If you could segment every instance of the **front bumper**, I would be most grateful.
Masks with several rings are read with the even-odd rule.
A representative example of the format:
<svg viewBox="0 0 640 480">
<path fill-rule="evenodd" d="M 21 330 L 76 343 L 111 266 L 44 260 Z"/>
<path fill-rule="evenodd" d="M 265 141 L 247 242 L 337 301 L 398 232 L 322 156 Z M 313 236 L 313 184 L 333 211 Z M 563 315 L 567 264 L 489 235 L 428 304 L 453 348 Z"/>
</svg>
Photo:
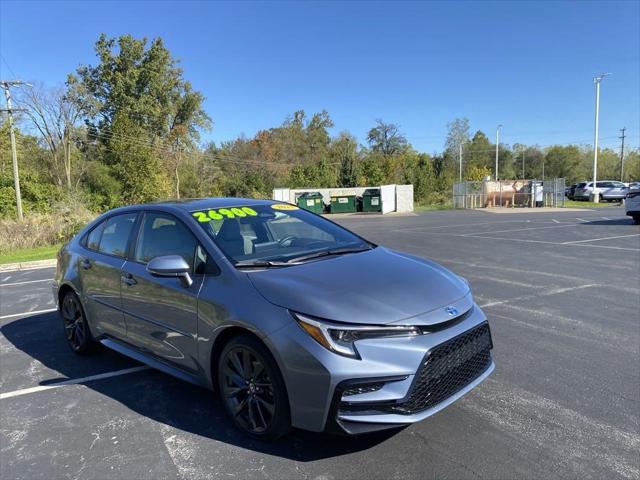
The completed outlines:
<svg viewBox="0 0 640 480">
<path fill-rule="evenodd" d="M 471 331 L 485 327 L 491 341 L 485 315 L 475 304 L 473 310 L 458 322 L 453 322 L 447 328 L 415 337 L 383 338 L 357 341 L 356 345 L 361 356 L 360 360 L 340 356 L 327 350 L 312 339 L 295 322 L 268 338 L 281 367 L 288 391 L 293 426 L 314 431 L 325 430 L 356 434 L 411 424 L 429 417 L 454 402 L 484 380 L 495 369 L 491 354 L 491 345 L 485 345 L 481 363 L 473 359 L 474 371 L 466 371 L 466 376 L 457 375 L 475 353 L 470 350 L 458 350 L 463 354 L 458 362 L 446 358 L 441 363 L 437 374 L 428 361 L 441 346 L 455 341 Z M 430 380 L 441 386 L 456 376 L 456 383 L 436 392 L 423 382 L 429 375 L 438 375 Z M 421 390 L 416 390 L 420 380 Z"/>
</svg>

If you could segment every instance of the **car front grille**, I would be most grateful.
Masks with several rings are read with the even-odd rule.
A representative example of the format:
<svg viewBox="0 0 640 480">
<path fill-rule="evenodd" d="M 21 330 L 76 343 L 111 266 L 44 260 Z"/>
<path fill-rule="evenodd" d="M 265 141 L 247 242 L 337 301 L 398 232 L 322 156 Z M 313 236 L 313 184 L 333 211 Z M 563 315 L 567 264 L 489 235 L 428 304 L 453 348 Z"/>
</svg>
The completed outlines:
<svg viewBox="0 0 640 480">
<path fill-rule="evenodd" d="M 476 327 L 453 338 L 435 347 L 427 353 L 419 368 L 407 399 L 390 407 L 395 413 L 406 414 L 413 414 L 433 407 L 459 391 L 478 377 L 489 368 L 491 361 L 492 340 L 488 323 L 485 322 Z"/>
</svg>

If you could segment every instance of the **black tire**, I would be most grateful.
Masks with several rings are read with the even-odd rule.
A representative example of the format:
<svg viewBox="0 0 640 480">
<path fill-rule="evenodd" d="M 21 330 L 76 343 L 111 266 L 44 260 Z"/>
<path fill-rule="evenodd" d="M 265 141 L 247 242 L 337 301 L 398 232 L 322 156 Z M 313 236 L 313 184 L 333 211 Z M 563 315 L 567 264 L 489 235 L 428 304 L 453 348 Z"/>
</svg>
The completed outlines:
<svg viewBox="0 0 640 480">
<path fill-rule="evenodd" d="M 60 313 L 63 323 L 65 337 L 69 346 L 76 354 L 85 355 L 92 353 L 96 350 L 97 342 L 94 340 L 89 327 L 84 310 L 78 297 L 75 293 L 70 291 L 65 294 L 60 305 Z"/>
<path fill-rule="evenodd" d="M 640 225 L 640 215 L 636 215 L 632 216 L 632 218 L 635 224 Z"/>
<path fill-rule="evenodd" d="M 243 335 L 231 338 L 221 352 L 217 367 L 218 389 L 221 400 L 227 413 L 238 428 L 256 438 L 267 440 L 274 440 L 286 434 L 291 429 L 290 411 L 286 387 L 279 369 L 269 350 L 258 339 Z"/>
</svg>

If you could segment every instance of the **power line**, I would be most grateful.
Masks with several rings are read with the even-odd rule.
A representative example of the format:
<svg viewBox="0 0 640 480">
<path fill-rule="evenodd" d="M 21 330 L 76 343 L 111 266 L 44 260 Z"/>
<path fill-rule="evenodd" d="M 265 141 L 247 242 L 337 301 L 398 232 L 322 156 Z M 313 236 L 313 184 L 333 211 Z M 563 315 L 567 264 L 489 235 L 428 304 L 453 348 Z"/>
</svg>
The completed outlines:
<svg viewBox="0 0 640 480">
<path fill-rule="evenodd" d="M 8 63 L 4 56 L 0 53 L 0 57 L 7 67 L 9 71 L 12 75 L 15 78 L 19 76 L 15 74 L 15 73 L 11 67 Z"/>
<path fill-rule="evenodd" d="M 180 153 L 194 158 L 201 157 L 225 163 L 237 163 L 263 167 L 267 165 L 287 166 L 288 167 L 297 165 L 294 163 L 278 162 L 247 159 L 231 155 L 223 151 L 221 155 L 211 154 L 204 152 L 196 152 L 180 148 L 174 148 L 167 146 L 163 146 L 150 140 L 119 133 L 109 132 L 91 132 L 91 136 L 105 140 L 121 140 L 131 142 L 137 145 L 141 146 L 154 148 L 155 150 L 169 154 Z M 325 164 L 332 166 L 341 164 L 338 162 Z"/>
</svg>

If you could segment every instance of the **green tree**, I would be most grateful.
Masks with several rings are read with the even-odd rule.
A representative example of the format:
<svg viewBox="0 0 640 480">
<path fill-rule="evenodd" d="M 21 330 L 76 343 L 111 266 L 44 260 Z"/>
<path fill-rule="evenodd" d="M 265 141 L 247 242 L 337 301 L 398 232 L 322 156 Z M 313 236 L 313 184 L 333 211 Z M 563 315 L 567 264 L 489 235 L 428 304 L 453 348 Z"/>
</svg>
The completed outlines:
<svg viewBox="0 0 640 480">
<path fill-rule="evenodd" d="M 489 141 L 487 137 L 482 131 L 478 130 L 474 135 L 470 143 L 465 147 L 463 159 L 465 168 L 475 167 L 486 168 L 493 172 L 495 161 L 495 146 Z"/>
<path fill-rule="evenodd" d="M 346 132 L 341 132 L 338 138 L 334 139 L 331 143 L 329 156 L 333 163 L 339 163 L 339 170 L 337 182 L 337 186 L 346 187 L 353 187 L 357 185 L 358 171 L 358 147 L 356 139 Z"/>
<path fill-rule="evenodd" d="M 385 176 L 383 167 L 384 157 L 374 154 L 369 154 L 362 160 L 358 178 L 358 186 L 377 186 L 385 183 Z"/>
<path fill-rule="evenodd" d="M 136 152 L 140 153 L 153 145 L 153 152 L 140 154 L 136 161 L 140 169 L 144 158 L 150 158 L 150 165 L 143 170 L 164 168 L 170 171 L 174 179 L 174 191 L 176 196 L 180 196 L 180 163 L 184 157 L 183 152 L 193 150 L 199 138 L 199 131 L 210 127 L 212 122 L 202 107 L 204 98 L 201 93 L 193 90 L 191 84 L 183 79 L 183 73 L 159 37 L 147 45 L 147 39 L 136 39 L 129 35 L 123 35 L 117 39 L 109 38 L 103 34 L 94 46 L 100 63 L 95 66 L 80 66 L 77 70 L 77 76 L 70 75 L 67 83 L 82 86 L 77 97 L 79 102 L 95 105 L 95 109 L 86 118 L 91 134 L 110 150 L 109 158 L 121 177 L 129 177 L 133 174 L 127 170 L 131 162 L 121 148 L 122 143 L 137 144 Z M 156 181 L 133 195 L 156 196 L 165 191 L 150 192 L 152 185 L 160 186 Z M 131 130 L 124 130 L 116 127 L 116 121 L 131 126 Z M 158 156 L 164 160 L 161 164 L 154 157 Z M 133 132 L 141 132 L 141 136 L 136 137 Z"/>
<path fill-rule="evenodd" d="M 457 156 L 459 152 L 459 147 L 469 141 L 470 137 L 470 129 L 469 120 L 466 118 L 457 118 L 453 121 L 447 124 L 447 136 L 445 144 L 445 150 L 453 156 Z"/>
<path fill-rule="evenodd" d="M 167 177 L 160 168 L 160 161 L 154 153 L 153 146 L 149 143 L 145 142 L 145 138 L 148 134 L 141 126 L 137 125 L 125 115 L 115 115 L 112 126 L 113 138 L 110 142 L 109 156 L 112 160 L 114 171 L 121 183 L 123 200 L 128 203 L 142 203 L 169 197 L 170 183 Z"/>
<path fill-rule="evenodd" d="M 580 148 L 574 145 L 567 146 L 554 146 L 547 149 L 545 156 L 545 178 L 562 177 L 569 179 L 574 180 L 584 157 L 583 153 Z"/>
<path fill-rule="evenodd" d="M 401 134 L 399 125 L 391 123 L 384 123 L 381 119 L 377 119 L 374 127 L 369 130 L 367 137 L 367 141 L 371 149 L 386 156 L 390 156 L 401 153 L 407 150 L 409 146 L 407 139 Z"/>
</svg>

